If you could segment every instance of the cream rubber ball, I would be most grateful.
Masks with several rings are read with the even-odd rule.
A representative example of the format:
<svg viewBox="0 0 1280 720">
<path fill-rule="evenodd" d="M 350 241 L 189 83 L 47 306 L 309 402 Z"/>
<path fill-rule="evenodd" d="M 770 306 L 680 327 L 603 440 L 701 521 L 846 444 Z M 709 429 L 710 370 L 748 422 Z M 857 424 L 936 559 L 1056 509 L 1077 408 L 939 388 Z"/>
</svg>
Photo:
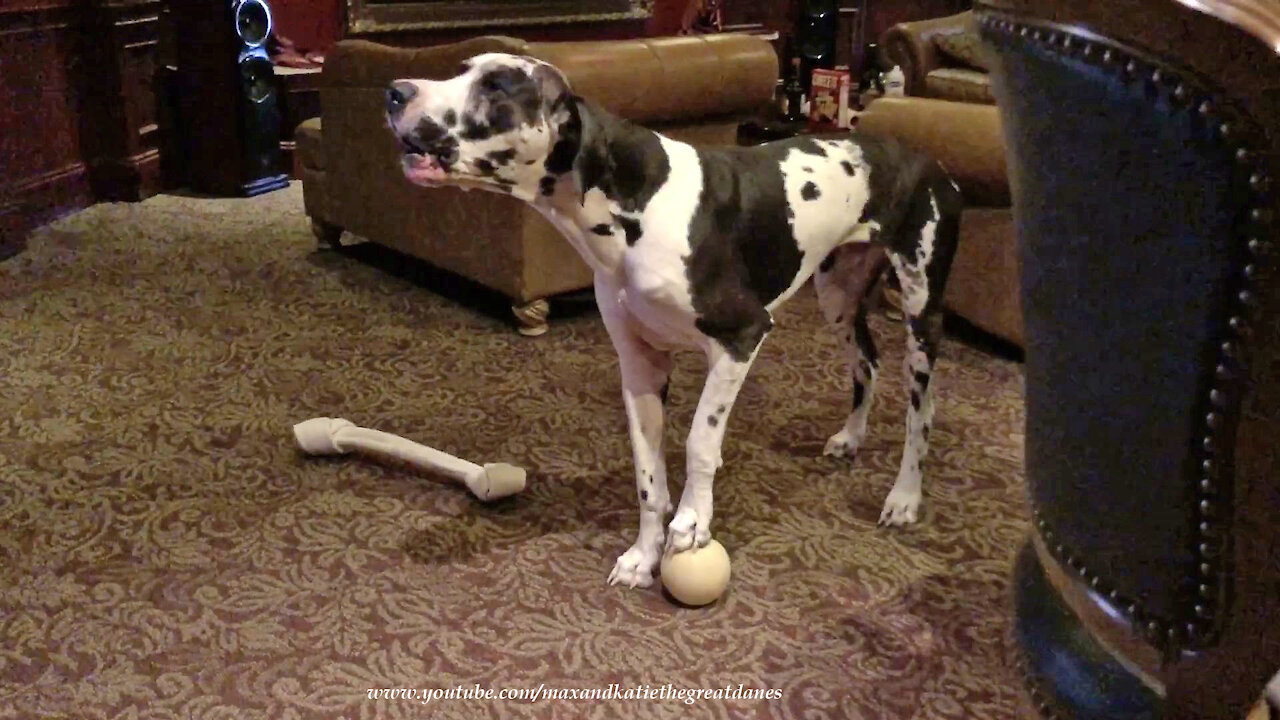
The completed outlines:
<svg viewBox="0 0 1280 720">
<path fill-rule="evenodd" d="M 731 565 L 727 552 L 719 542 L 712 538 L 706 546 L 677 553 L 664 555 L 660 565 L 661 580 L 668 591 L 675 599 L 687 605 L 700 606 L 712 603 L 723 594 L 729 582 Z"/>
</svg>

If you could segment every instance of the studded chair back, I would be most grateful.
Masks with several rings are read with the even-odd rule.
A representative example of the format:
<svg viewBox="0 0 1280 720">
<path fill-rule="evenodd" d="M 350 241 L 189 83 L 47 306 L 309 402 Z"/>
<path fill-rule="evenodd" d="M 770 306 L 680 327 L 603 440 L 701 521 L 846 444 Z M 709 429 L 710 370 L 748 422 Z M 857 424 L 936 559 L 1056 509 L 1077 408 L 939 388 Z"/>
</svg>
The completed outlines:
<svg viewBox="0 0 1280 720">
<path fill-rule="evenodd" d="M 994 56 L 993 81 L 1005 128 L 1015 221 L 1021 253 L 1026 362 L 1026 466 L 1036 529 L 1016 568 L 1014 646 L 1041 716 L 1062 718 L 1243 718 L 1280 662 L 1280 302 L 1275 273 L 1275 178 L 1280 160 L 1280 13 L 1264 1 L 1222 3 L 1257 8 L 1237 25 L 1169 0 L 987 0 L 976 7 L 979 30 Z"/>
</svg>

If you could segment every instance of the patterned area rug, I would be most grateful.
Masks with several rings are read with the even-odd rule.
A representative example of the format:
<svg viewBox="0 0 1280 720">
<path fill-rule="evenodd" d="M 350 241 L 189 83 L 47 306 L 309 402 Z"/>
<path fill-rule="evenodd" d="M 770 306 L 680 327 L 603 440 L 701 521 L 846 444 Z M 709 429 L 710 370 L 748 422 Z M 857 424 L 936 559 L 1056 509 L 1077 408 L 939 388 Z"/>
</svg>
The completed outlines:
<svg viewBox="0 0 1280 720">
<path fill-rule="evenodd" d="M 888 530 L 874 526 L 900 458 L 905 400 L 901 379 L 902 331 L 882 318 L 874 319 L 885 369 L 866 449 L 854 463 L 821 457 L 824 441 L 844 421 L 851 385 L 835 336 L 824 328 L 810 288 L 785 307 L 730 420 L 712 530 L 734 558 L 730 591 L 710 609 L 677 609 L 657 590 L 607 588 L 604 578 L 634 535 L 637 512 L 614 353 L 592 311 L 569 308 L 542 339 L 519 337 L 492 297 L 471 306 L 412 280 L 421 267 L 364 244 L 339 253 L 316 249 L 295 187 L 248 201 L 159 196 L 141 204 L 101 204 L 38 233 L 25 253 L 0 265 L 0 717 L 11 718 L 805 718 L 1014 718 L 1019 685 L 1004 661 L 1010 561 L 1028 529 L 1022 474 L 1021 367 L 951 341 L 944 348 L 923 518 L 911 528 Z M 507 460 L 529 469 L 531 486 L 519 496 L 488 507 L 437 477 L 357 458 L 309 460 L 292 445 L 291 424 L 322 414 L 341 416 L 481 462 Z M 703 359 L 682 354 L 672 385 L 668 448 L 675 497 L 683 474 L 683 440 L 700 387 Z M 620 699 L 369 699 L 371 688 L 608 691 Z M 774 699 L 633 699 L 631 695 L 738 688 L 780 692 Z"/>
</svg>

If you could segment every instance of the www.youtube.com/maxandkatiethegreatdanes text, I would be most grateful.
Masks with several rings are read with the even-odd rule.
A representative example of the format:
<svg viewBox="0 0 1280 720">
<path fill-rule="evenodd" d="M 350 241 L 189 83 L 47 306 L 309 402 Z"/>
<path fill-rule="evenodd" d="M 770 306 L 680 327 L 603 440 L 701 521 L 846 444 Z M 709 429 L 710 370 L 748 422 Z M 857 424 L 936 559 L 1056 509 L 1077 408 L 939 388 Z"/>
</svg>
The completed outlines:
<svg viewBox="0 0 1280 720">
<path fill-rule="evenodd" d="M 551 687 L 541 684 L 537 687 L 484 688 L 476 684 L 470 687 L 458 686 L 450 688 L 371 688 L 367 690 L 369 700 L 415 701 L 423 704 L 442 701 L 512 701 L 533 703 L 547 701 L 672 701 L 692 704 L 705 700 L 780 700 L 783 692 L 779 689 L 752 688 L 742 685 L 711 688 L 692 688 L 676 687 L 670 684 L 655 686 L 646 684 L 626 687 L 616 684 L 592 688 L 567 688 Z"/>
</svg>

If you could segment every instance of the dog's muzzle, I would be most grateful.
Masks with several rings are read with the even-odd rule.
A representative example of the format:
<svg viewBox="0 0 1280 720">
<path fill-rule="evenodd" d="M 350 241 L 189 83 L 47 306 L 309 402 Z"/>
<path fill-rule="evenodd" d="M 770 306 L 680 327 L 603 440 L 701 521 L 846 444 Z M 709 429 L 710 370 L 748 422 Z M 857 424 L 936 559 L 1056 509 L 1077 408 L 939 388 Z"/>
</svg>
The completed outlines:
<svg viewBox="0 0 1280 720">
<path fill-rule="evenodd" d="M 404 152 L 403 160 L 404 172 L 410 181 L 425 184 L 438 184 L 447 179 L 451 165 L 458 161 L 458 140 L 451 136 L 441 124 L 426 116 L 414 120 L 408 109 L 421 92 L 416 84 L 408 81 L 396 81 L 386 90 L 386 110 L 389 123 L 394 130 Z"/>
</svg>

